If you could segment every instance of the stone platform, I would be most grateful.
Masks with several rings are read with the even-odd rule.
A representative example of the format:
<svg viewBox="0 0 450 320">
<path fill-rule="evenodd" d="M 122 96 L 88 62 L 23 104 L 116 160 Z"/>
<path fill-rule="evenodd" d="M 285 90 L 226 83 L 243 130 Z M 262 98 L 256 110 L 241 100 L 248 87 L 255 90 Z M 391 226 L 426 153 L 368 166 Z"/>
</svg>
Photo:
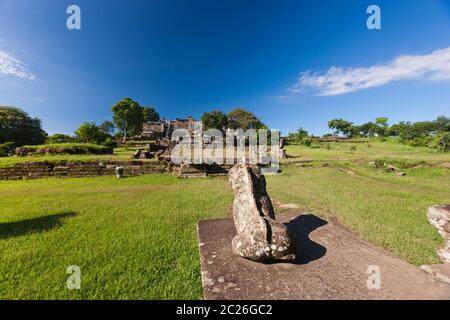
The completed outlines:
<svg viewBox="0 0 450 320">
<path fill-rule="evenodd" d="M 204 299 L 421 299 L 450 300 L 450 285 L 410 264 L 403 261 L 361 239 L 334 220 L 328 222 L 310 214 L 290 214 L 277 215 L 277 220 L 287 224 L 288 228 L 297 236 L 297 260 L 293 263 L 261 264 L 235 256 L 231 249 L 231 242 L 236 232 L 232 219 L 211 220 L 199 221 L 198 230 Z M 380 266 L 381 289 L 368 289 L 367 285 L 368 277 L 367 268 L 374 265 Z"/>
</svg>

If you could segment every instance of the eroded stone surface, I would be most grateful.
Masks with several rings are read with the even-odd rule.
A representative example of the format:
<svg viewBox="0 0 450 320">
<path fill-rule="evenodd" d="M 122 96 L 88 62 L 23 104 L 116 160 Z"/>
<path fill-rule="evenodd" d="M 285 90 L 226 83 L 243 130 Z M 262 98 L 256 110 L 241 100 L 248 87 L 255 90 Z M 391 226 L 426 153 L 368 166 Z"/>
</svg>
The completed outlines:
<svg viewBox="0 0 450 320">
<path fill-rule="evenodd" d="M 232 241 L 232 245 L 233 251 L 236 255 L 256 261 L 281 260 L 291 261 L 295 259 L 295 249 L 287 228 L 281 223 L 275 220 L 275 215 L 271 200 L 266 191 L 266 186 L 265 179 L 258 166 L 251 166 L 243 164 L 238 164 L 229 170 L 229 178 L 235 197 L 233 208 L 233 216 L 237 234 Z"/>
<path fill-rule="evenodd" d="M 247 300 L 288 299 L 423 299 L 450 300 L 450 285 L 445 283 L 435 275 L 429 274 L 395 257 L 383 250 L 359 238 L 334 220 L 327 221 L 310 214 L 278 214 L 278 220 L 286 224 L 296 238 L 299 255 L 294 263 L 260 263 L 238 257 L 232 251 L 230 243 L 236 233 L 232 219 L 207 220 L 199 221 L 198 232 L 204 299 L 232 300 L 241 299 Z M 381 288 L 370 289 L 367 284 L 369 279 L 368 268 L 372 266 L 380 266 Z M 442 269 L 438 274 L 444 274 Z"/>
<path fill-rule="evenodd" d="M 438 250 L 437 253 L 438 255 L 444 263 L 450 263 L 450 204 L 445 206 L 433 206 L 429 208 L 428 213 L 428 219 L 433 226 L 438 229 L 439 234 L 445 239 L 445 244 L 444 248 Z"/>
</svg>

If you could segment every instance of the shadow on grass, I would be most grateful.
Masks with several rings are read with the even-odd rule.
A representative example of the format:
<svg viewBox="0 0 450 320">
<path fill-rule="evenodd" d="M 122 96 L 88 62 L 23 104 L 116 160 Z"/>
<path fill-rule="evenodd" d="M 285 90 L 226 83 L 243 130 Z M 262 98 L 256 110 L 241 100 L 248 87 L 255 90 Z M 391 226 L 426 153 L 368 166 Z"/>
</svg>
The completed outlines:
<svg viewBox="0 0 450 320">
<path fill-rule="evenodd" d="M 313 241 L 309 238 L 309 234 L 315 230 L 327 224 L 326 221 L 312 214 L 303 214 L 290 221 L 286 224 L 290 234 L 294 236 L 297 250 L 295 264 L 306 264 L 319 259 L 325 255 L 327 251 L 325 247 Z"/>
<path fill-rule="evenodd" d="M 5 239 L 24 235 L 39 232 L 43 232 L 60 227 L 62 224 L 64 219 L 75 216 L 77 214 L 73 212 L 64 213 L 46 216 L 25 220 L 15 222 L 5 223 L 0 223 L 0 239 Z"/>
</svg>

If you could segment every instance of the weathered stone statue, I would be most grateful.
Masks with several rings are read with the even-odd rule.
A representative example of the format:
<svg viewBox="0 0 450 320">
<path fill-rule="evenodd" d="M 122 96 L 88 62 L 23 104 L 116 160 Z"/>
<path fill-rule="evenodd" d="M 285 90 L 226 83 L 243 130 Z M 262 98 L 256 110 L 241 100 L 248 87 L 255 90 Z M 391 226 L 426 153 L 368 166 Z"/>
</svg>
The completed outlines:
<svg viewBox="0 0 450 320">
<path fill-rule="evenodd" d="M 237 234 L 232 243 L 233 252 L 237 255 L 256 261 L 274 261 L 278 260 L 291 261 L 295 260 L 295 253 L 294 242 L 291 238 L 286 227 L 281 223 L 276 221 L 273 207 L 270 199 L 266 191 L 266 183 L 259 167 L 242 164 L 237 164 L 230 169 L 229 174 L 229 178 L 235 197 L 233 208 L 233 215 L 236 228 Z"/>
</svg>

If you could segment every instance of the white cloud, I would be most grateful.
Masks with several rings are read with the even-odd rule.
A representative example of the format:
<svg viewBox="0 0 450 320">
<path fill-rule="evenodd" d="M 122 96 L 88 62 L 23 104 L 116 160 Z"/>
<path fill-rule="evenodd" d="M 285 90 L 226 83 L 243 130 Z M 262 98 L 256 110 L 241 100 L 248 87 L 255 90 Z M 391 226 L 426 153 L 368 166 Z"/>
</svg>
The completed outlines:
<svg viewBox="0 0 450 320">
<path fill-rule="evenodd" d="M 30 80 L 36 80 L 36 75 L 29 71 L 26 65 L 15 57 L 9 53 L 5 51 L 0 49 L 0 75 L 12 76 Z"/>
<path fill-rule="evenodd" d="M 374 87 L 382 86 L 394 81 L 403 80 L 419 79 L 443 81 L 444 80 L 450 80 L 450 46 L 449 48 L 436 50 L 430 54 L 422 55 L 406 55 L 400 56 L 389 62 L 384 64 L 380 64 L 364 68 L 354 68 L 332 67 L 322 74 L 309 71 L 301 73 L 296 84 L 288 88 L 288 93 L 293 94 L 303 93 L 306 89 L 311 89 L 321 96 L 330 96 L 354 92 Z"/>
</svg>

